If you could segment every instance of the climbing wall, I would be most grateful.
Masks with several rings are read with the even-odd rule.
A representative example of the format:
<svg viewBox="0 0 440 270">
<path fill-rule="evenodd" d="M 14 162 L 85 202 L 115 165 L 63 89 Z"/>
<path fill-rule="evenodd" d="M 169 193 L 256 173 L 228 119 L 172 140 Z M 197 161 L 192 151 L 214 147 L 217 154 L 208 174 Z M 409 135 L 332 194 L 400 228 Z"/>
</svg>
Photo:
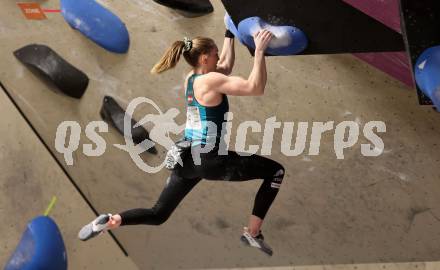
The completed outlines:
<svg viewBox="0 0 440 270">
<path fill-rule="evenodd" d="M 263 231 L 276 254 L 269 259 L 256 251 L 242 246 L 239 240 L 242 228 L 247 222 L 259 181 L 236 183 L 202 181 L 187 197 L 168 221 L 160 227 L 132 226 L 115 231 L 115 236 L 140 269 L 203 269 L 216 268 L 417 261 L 433 261 L 439 258 L 440 176 L 439 115 L 430 109 L 418 106 L 415 94 L 406 86 L 349 54 L 323 55 L 307 55 L 292 57 L 271 57 L 267 59 L 268 81 L 264 97 L 230 97 L 230 106 L 234 116 L 230 148 L 235 149 L 237 127 L 244 121 L 256 121 L 264 127 L 267 118 L 274 117 L 283 124 L 305 122 L 309 125 L 305 151 L 297 156 L 287 156 L 281 151 L 282 128 L 275 131 L 271 157 L 286 166 L 286 179 L 263 227 Z M 182 82 L 189 69 L 182 61 L 175 69 L 158 76 L 149 74 L 149 70 L 173 41 L 200 35 L 213 37 L 221 48 L 224 33 L 223 18 L 225 11 L 221 1 L 213 1 L 215 13 L 195 18 L 187 18 L 152 1 L 136 0 L 103 0 L 99 2 L 116 14 L 125 24 L 130 34 L 130 48 L 126 54 L 115 54 L 105 50 L 69 26 L 59 13 L 46 13 L 46 20 L 27 20 L 15 2 L 4 2 L 0 11 L 0 81 L 52 153 L 88 200 L 99 213 L 113 213 L 136 207 L 151 207 L 165 184 L 170 172 L 146 173 L 137 166 L 128 153 L 114 146 L 126 142 L 112 126 L 101 134 L 106 144 L 105 154 L 95 157 L 84 155 L 83 144 L 95 144 L 84 133 L 90 121 L 101 121 L 100 110 L 104 95 L 112 96 L 124 108 L 136 97 L 149 97 L 164 113 L 173 107 L 180 110 L 175 122 L 183 124 L 185 120 Z M 61 93 L 17 60 L 12 52 L 31 43 L 46 44 L 90 78 L 89 85 L 81 99 L 71 98 Z M 319 155 L 309 154 L 312 123 L 334 121 L 335 126 L 344 121 L 356 122 L 360 128 L 359 142 L 344 152 L 345 159 L 337 159 L 334 149 L 334 130 L 324 133 L 321 140 Z M 366 34 L 371 25 L 383 34 L 377 37 L 385 42 L 353 43 L 353 51 L 363 51 L 374 45 L 375 50 L 399 51 L 403 49 L 403 41 L 398 33 L 345 3 L 341 10 L 361 19 Z M 56 130 L 63 121 L 76 121 L 81 128 L 79 147 L 73 154 L 73 165 L 67 165 L 63 155 L 55 149 Z M 380 134 L 385 144 L 379 157 L 361 156 L 361 144 L 369 143 L 361 134 L 366 123 L 373 120 L 386 122 L 387 133 Z M 250 71 L 253 59 L 246 48 L 237 42 L 234 74 L 246 77 Z M 347 32 L 329 41 L 323 37 L 311 46 L 311 50 L 320 49 L 318 45 L 330 42 L 329 52 L 336 52 L 338 42 L 349 41 L 350 32 L 337 24 L 323 23 L 322 32 L 333 32 L 335 25 Z M 151 165 L 161 164 L 165 156 L 165 148 L 157 144 L 158 155 L 143 153 L 141 159 Z M 261 145 L 264 133 L 248 131 L 247 144 Z M 135 111 L 134 119 L 157 112 L 152 106 L 145 104 Z M 249 4 L 267 17 L 280 15 L 257 4 Z M 46 9 L 59 9 L 59 1 L 50 0 L 39 3 Z M 79 230 L 85 221 L 73 219 L 70 223 Z M 90 248 L 94 242 L 85 242 L 77 248 Z M 318 15 L 330 12 L 323 3 Z M 228 10 L 228 3 L 239 5 L 242 1 L 224 1 Z M 355 37 L 366 38 L 357 32 L 351 32 Z M 151 122 L 144 127 L 151 131 Z M 75 241 L 75 234 L 68 241 Z M 15 196 L 7 199 L 14 202 Z"/>
</svg>

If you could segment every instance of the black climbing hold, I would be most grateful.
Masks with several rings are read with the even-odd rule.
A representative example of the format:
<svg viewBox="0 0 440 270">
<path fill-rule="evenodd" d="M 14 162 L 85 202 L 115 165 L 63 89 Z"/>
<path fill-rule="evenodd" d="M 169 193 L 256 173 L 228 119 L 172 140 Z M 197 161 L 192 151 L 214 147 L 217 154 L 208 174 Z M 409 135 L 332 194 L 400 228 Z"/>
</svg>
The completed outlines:
<svg viewBox="0 0 440 270">
<path fill-rule="evenodd" d="M 212 5 L 209 0 L 155 0 L 153 1 L 161 5 L 183 12 L 182 15 L 189 17 L 192 17 L 204 15 L 213 12 L 214 9 Z"/>
<path fill-rule="evenodd" d="M 404 51 L 405 48 L 402 35 L 389 28 L 383 24 L 346 3 L 341 0 L 273 0 L 269 1 L 265 0 L 222 0 L 223 5 L 232 19 L 236 26 L 242 21 L 250 17 L 257 16 L 272 25 L 290 25 L 300 29 L 304 32 L 308 39 L 309 43 L 306 49 L 299 54 L 321 54 L 344 53 L 369 52 Z"/>
<path fill-rule="evenodd" d="M 440 33 L 439 29 L 440 21 L 440 2 L 437 0 L 400 0 L 401 23 L 402 31 L 404 37 L 414 74 L 414 68 L 419 57 L 423 52 L 429 48 L 440 45 Z M 419 104 L 424 105 L 431 105 L 433 101 L 426 95 L 417 86 L 417 90 L 419 98 Z"/>
<path fill-rule="evenodd" d="M 100 113 L 101 116 L 105 121 L 110 123 L 113 127 L 117 129 L 119 133 L 125 136 L 124 131 L 124 121 L 125 111 L 113 98 L 109 96 L 105 96 L 103 100 L 103 104 Z M 137 122 L 131 118 L 131 131 L 132 139 L 134 143 L 138 144 L 145 140 L 145 139 L 149 139 L 149 134 L 147 130 L 140 126 L 134 128 Z M 153 154 L 158 154 L 156 149 L 154 146 L 147 149 L 147 151 Z"/>
<path fill-rule="evenodd" d="M 49 47 L 44 45 L 35 44 L 31 44 L 15 51 L 14 54 L 18 60 L 19 60 L 24 64 L 37 72 L 53 83 L 58 89 L 70 97 L 81 98 L 85 91 L 89 83 L 89 79 L 86 74 L 76 68 L 66 61 Z"/>
</svg>

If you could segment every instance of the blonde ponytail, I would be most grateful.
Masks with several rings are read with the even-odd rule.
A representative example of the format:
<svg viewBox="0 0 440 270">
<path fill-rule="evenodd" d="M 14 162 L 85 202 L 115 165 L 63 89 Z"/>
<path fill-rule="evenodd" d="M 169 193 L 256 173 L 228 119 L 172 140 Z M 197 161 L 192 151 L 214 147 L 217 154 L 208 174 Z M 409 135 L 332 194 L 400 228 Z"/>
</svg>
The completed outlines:
<svg viewBox="0 0 440 270">
<path fill-rule="evenodd" d="M 169 47 L 160 60 L 154 66 L 151 70 L 150 72 L 153 74 L 159 74 L 165 71 L 175 67 L 178 62 L 186 44 L 182 41 L 176 41 L 171 45 L 173 46 Z"/>
<path fill-rule="evenodd" d="M 204 37 L 197 37 L 193 39 L 185 38 L 184 41 L 175 41 L 167 50 L 162 57 L 159 62 L 155 64 L 151 71 L 152 74 L 158 74 L 175 67 L 179 60 L 181 54 L 183 55 L 188 64 L 195 68 L 198 64 L 198 60 L 200 55 L 209 53 L 213 48 L 216 48 L 215 42 L 212 39 Z"/>
</svg>

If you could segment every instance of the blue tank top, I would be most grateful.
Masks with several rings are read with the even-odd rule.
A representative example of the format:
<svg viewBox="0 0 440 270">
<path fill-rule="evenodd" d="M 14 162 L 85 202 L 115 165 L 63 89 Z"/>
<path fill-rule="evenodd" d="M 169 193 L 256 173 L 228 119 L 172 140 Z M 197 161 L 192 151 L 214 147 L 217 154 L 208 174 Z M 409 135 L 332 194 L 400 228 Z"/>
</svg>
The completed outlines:
<svg viewBox="0 0 440 270">
<path fill-rule="evenodd" d="M 215 141 L 217 145 L 220 141 L 223 121 L 224 123 L 225 113 L 229 111 L 229 106 L 227 96 L 223 94 L 223 97 L 221 103 L 215 106 L 203 106 L 196 100 L 193 87 L 194 81 L 197 76 L 204 75 L 202 74 L 192 74 L 188 80 L 187 87 L 185 94 L 187 106 L 187 116 L 186 125 L 184 133 L 185 140 L 193 141 L 193 144 L 204 144 L 213 142 Z M 215 126 L 216 128 L 210 127 Z"/>
</svg>

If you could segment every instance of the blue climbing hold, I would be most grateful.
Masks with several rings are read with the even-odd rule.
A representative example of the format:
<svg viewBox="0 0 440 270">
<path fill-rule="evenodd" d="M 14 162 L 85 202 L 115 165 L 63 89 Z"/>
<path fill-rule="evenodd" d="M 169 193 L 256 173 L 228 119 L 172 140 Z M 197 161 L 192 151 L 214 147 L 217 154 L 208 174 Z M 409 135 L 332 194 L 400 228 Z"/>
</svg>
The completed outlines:
<svg viewBox="0 0 440 270">
<path fill-rule="evenodd" d="M 253 35 L 257 32 L 263 29 L 267 29 L 273 33 L 274 37 L 266 50 L 266 53 L 272 55 L 294 55 L 303 51 L 308 46 L 308 40 L 305 34 L 299 29 L 293 26 L 278 26 L 272 25 L 257 17 L 251 17 L 241 21 L 238 25 L 238 32 L 239 32 L 244 44 L 253 49 L 255 49 L 255 43 L 254 45 Z"/>
<path fill-rule="evenodd" d="M 76 29 L 93 41 L 104 48 L 112 52 L 119 53 L 127 53 L 129 46 L 129 33 L 124 23 L 115 15 L 110 11 L 93 0 L 61 0 L 61 10 L 65 20 L 72 28 Z"/>
<path fill-rule="evenodd" d="M 436 46 L 425 50 L 419 57 L 416 62 L 414 69 L 415 73 L 415 79 L 417 84 L 421 91 L 429 97 L 438 110 L 440 109 L 440 46 Z"/>
<path fill-rule="evenodd" d="M 65 246 L 60 232 L 55 222 L 50 218 L 46 216 L 39 216 L 34 219 L 28 224 L 26 229 L 18 246 L 6 265 L 5 270 L 33 270 L 37 269 L 52 270 L 67 270 L 67 256 Z"/>
</svg>

